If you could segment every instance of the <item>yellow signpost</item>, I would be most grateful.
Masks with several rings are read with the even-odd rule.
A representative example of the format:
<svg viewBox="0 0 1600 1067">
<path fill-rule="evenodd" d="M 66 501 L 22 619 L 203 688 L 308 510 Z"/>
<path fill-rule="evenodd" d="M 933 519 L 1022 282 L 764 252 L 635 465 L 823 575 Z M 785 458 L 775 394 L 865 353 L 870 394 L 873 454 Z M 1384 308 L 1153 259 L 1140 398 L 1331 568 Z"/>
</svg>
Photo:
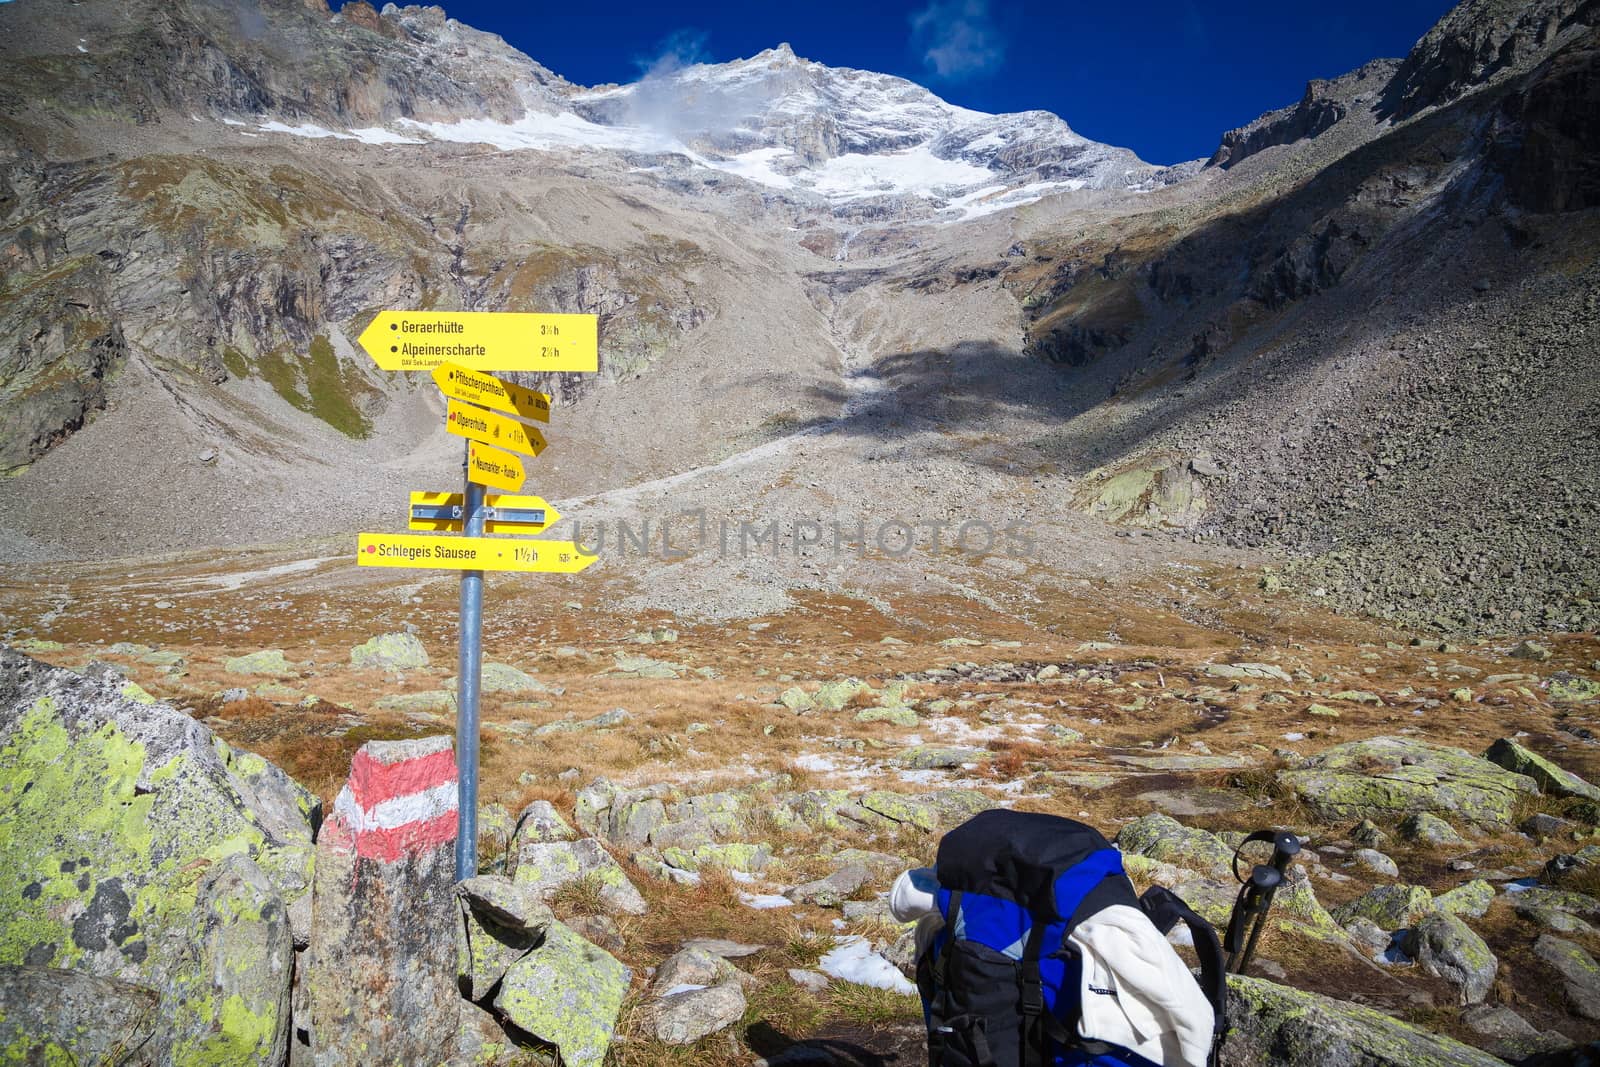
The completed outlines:
<svg viewBox="0 0 1600 1067">
<path fill-rule="evenodd" d="M 446 428 L 449 433 L 474 441 L 506 448 L 537 457 L 547 446 L 547 441 L 537 429 L 507 417 L 451 400 L 447 404 Z"/>
<path fill-rule="evenodd" d="M 358 563 L 363 566 L 550 573 L 577 573 L 597 561 L 598 555 L 584 554 L 574 542 L 445 535 L 362 533 L 358 536 Z"/>
<path fill-rule="evenodd" d="M 556 523 L 561 517 L 559 512 L 541 497 L 530 495 L 488 494 L 485 498 L 485 529 L 487 533 L 539 533 Z M 410 494 L 409 529 L 434 532 L 460 532 L 464 525 L 464 493 L 414 492 Z"/>
<path fill-rule="evenodd" d="M 520 489 L 525 479 L 525 471 L 519 458 L 513 454 L 473 442 L 468 442 L 467 477 L 470 482 L 494 488 L 516 491 Z"/>
<path fill-rule="evenodd" d="M 429 371 L 447 362 L 474 370 L 553 372 L 596 372 L 598 368 L 598 320 L 596 315 L 505 312 L 381 311 L 357 340 L 382 370 Z"/>
<path fill-rule="evenodd" d="M 433 369 L 432 378 L 445 396 L 526 418 L 549 422 L 551 396 L 448 362 Z"/>
<path fill-rule="evenodd" d="M 458 881 L 477 874 L 477 811 L 484 571 L 577 573 L 598 560 L 572 542 L 481 536 L 486 533 L 537 533 L 558 521 L 560 514 L 539 496 L 486 495 L 485 487 L 519 490 L 525 477 L 521 460 L 500 447 L 538 457 L 548 444 L 538 429 L 505 415 L 549 422 L 550 396 L 498 379 L 484 371 L 591 372 L 598 371 L 598 319 L 595 315 L 382 310 L 358 339 L 381 370 L 429 372 L 446 399 L 447 432 L 467 439 L 464 493 L 412 493 L 408 521 L 412 534 L 359 533 L 357 562 L 360 566 L 461 570 L 458 712 L 455 754 L 459 770 L 455 874 Z"/>
</svg>

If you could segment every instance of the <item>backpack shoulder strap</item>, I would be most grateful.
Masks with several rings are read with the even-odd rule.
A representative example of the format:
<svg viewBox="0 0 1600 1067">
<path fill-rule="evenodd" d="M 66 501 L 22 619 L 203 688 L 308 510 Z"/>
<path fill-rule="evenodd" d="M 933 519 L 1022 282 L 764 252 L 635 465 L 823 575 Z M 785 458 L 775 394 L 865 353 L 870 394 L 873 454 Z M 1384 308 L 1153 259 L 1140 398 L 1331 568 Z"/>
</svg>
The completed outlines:
<svg viewBox="0 0 1600 1067">
<path fill-rule="evenodd" d="M 1188 927 L 1201 967 L 1200 985 L 1214 1012 L 1212 1059 L 1227 1032 L 1226 1017 L 1227 994 L 1226 973 L 1222 947 L 1212 924 L 1197 913 L 1173 891 L 1161 886 L 1151 886 L 1138 901 L 1141 908 L 1164 936 L 1181 920 Z"/>
</svg>

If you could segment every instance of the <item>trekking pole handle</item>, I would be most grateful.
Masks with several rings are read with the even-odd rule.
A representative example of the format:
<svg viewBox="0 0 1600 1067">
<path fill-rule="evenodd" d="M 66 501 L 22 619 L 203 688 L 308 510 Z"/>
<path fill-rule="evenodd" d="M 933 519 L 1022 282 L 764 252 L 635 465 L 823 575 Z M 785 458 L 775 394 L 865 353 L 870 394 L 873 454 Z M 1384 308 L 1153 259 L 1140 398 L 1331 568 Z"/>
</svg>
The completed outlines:
<svg viewBox="0 0 1600 1067">
<path fill-rule="evenodd" d="M 1288 830 L 1262 830 L 1248 835 L 1235 850 L 1233 861 L 1233 873 L 1243 886 L 1231 916 L 1225 946 L 1230 954 L 1225 969 L 1241 974 L 1249 963 L 1260 936 L 1275 893 L 1285 879 L 1287 865 L 1301 852 L 1301 840 Z M 1240 875 L 1239 862 L 1245 846 L 1255 842 L 1272 843 L 1273 851 L 1270 863 L 1253 865 L 1248 879 Z M 1250 932 L 1245 936 L 1246 924 Z"/>
<path fill-rule="evenodd" d="M 1301 851 L 1302 843 L 1299 837 L 1287 830 L 1268 829 L 1254 832 L 1243 839 L 1235 850 L 1232 862 L 1233 872 L 1237 881 L 1246 884 L 1254 880 L 1254 870 L 1249 878 L 1240 874 L 1239 862 L 1246 846 L 1258 842 L 1272 843 L 1274 849 L 1269 865 L 1281 875 L 1285 873 L 1287 866 Z"/>
</svg>

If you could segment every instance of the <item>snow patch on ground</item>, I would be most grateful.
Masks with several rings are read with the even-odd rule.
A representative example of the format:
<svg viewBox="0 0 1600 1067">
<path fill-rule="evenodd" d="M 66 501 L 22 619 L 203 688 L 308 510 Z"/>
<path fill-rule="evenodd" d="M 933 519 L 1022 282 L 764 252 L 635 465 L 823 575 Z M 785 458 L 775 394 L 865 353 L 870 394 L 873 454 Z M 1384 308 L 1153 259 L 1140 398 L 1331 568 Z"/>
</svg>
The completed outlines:
<svg viewBox="0 0 1600 1067">
<path fill-rule="evenodd" d="M 789 149 L 781 147 L 769 147 L 739 154 L 725 160 L 717 161 L 706 160 L 707 164 L 754 182 L 776 188 L 791 189 L 795 187 L 795 179 L 777 171 L 772 164 L 783 158 L 793 159 L 793 154 Z"/>
<path fill-rule="evenodd" d="M 853 983 L 913 995 L 917 992 L 916 986 L 885 958 L 872 951 L 870 943 L 857 935 L 836 939 L 837 946 L 822 957 L 816 968 L 829 976 Z"/>
<path fill-rule="evenodd" d="M 421 145 L 427 142 L 419 139 L 405 137 L 383 128 L 375 127 L 339 132 L 309 123 L 291 126 L 276 120 L 269 120 L 258 125 L 258 129 L 265 132 L 282 133 L 314 139 L 325 139 L 352 140 L 374 145 L 397 144 Z M 244 124 L 224 119 L 228 125 L 242 125 Z"/>
<path fill-rule="evenodd" d="M 679 143 L 642 127 L 600 125 L 569 112 L 554 114 L 530 112 L 512 124 L 483 119 L 463 119 L 453 123 L 430 123 L 401 118 L 396 125 L 441 141 L 486 144 L 508 151 L 531 149 L 548 150 L 582 148 L 654 153 L 684 151 Z"/>
<path fill-rule="evenodd" d="M 940 159 L 925 145 L 900 152 L 880 155 L 848 154 L 832 158 L 813 170 L 812 190 L 834 199 L 858 199 L 872 196 L 913 194 L 931 198 L 941 190 L 948 192 L 993 181 L 994 174 L 987 168 L 960 161 Z"/>
</svg>

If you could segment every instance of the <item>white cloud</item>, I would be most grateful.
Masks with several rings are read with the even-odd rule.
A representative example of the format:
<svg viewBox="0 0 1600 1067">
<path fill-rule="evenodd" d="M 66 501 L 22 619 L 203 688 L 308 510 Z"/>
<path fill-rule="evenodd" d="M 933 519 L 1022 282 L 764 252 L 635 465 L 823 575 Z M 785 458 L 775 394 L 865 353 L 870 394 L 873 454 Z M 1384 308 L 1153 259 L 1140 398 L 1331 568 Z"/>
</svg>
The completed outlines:
<svg viewBox="0 0 1600 1067">
<path fill-rule="evenodd" d="M 672 32 L 659 43 L 655 55 L 647 58 L 635 58 L 634 62 L 644 79 L 669 76 L 682 69 L 705 62 L 709 59 L 707 47 L 709 36 L 706 32 L 689 28 L 684 28 Z"/>
<path fill-rule="evenodd" d="M 914 46 L 922 50 L 925 67 L 940 78 L 958 79 L 994 72 L 1003 63 L 1005 51 L 1003 36 L 991 17 L 988 0 L 931 0 L 929 6 L 911 16 Z"/>
</svg>

